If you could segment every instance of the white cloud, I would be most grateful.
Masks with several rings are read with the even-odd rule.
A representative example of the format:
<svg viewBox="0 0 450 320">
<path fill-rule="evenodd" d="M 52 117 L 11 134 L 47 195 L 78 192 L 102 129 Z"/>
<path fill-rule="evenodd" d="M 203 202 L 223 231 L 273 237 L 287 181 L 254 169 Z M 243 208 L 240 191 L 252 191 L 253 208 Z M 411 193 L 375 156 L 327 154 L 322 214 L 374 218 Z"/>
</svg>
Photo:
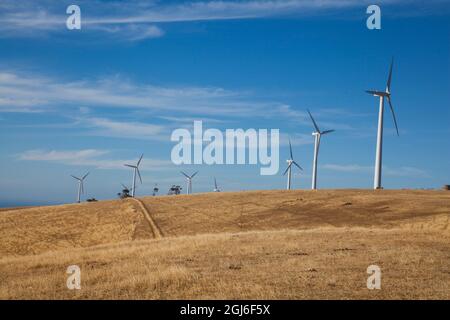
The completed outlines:
<svg viewBox="0 0 450 320">
<path fill-rule="evenodd" d="M 19 160 L 36 161 L 77 161 L 89 159 L 104 155 L 109 152 L 103 150 L 89 149 L 84 150 L 70 151 L 59 151 L 53 150 L 49 151 L 41 150 L 30 150 L 23 153 L 19 155 Z"/>
<path fill-rule="evenodd" d="M 94 80 L 86 80 L 69 82 L 58 79 L 36 75 L 27 75 L 4 71 L 0 71 L 0 112 L 39 112 L 67 106 L 74 106 L 80 111 L 79 106 L 100 107 L 135 108 L 143 110 L 156 111 L 164 114 L 171 114 L 175 112 L 200 116 L 217 115 L 226 116 L 253 117 L 257 114 L 268 115 L 267 110 L 275 110 L 277 103 L 252 101 L 248 94 L 244 92 L 235 92 L 215 87 L 166 87 L 143 84 L 136 84 L 119 76 Z"/>
<path fill-rule="evenodd" d="M 362 166 L 355 164 L 346 164 L 342 165 L 338 164 L 325 164 L 321 166 L 321 167 L 328 170 L 343 172 L 368 172 L 374 169 L 370 166 Z"/>
<path fill-rule="evenodd" d="M 406 166 L 396 167 L 396 168 L 383 165 L 382 173 L 388 176 L 406 177 L 425 178 L 429 177 L 429 174 L 425 171 L 421 169 L 413 167 Z M 324 169 L 333 171 L 355 173 L 368 173 L 373 172 L 374 168 L 373 166 L 363 166 L 356 164 L 325 164 L 321 166 Z"/>
<path fill-rule="evenodd" d="M 396 168 L 392 168 L 384 166 L 383 167 L 384 173 L 389 176 L 406 177 L 410 177 L 427 178 L 431 176 L 425 171 L 421 169 L 413 167 L 404 166 Z"/>
<path fill-rule="evenodd" d="M 166 131 L 164 127 L 159 125 L 149 124 L 137 122 L 131 122 L 115 121 L 105 118 L 85 118 L 83 121 L 90 126 L 94 127 L 96 131 L 92 132 L 97 135 L 128 138 L 157 140 L 165 137 L 167 140 L 170 134 L 166 133 L 162 138 L 162 134 Z"/>
<path fill-rule="evenodd" d="M 100 169 L 128 169 L 123 165 L 126 163 L 135 163 L 138 159 L 107 159 L 101 156 L 103 156 L 110 153 L 110 151 L 91 149 L 77 150 L 64 150 L 60 151 L 54 150 L 28 150 L 18 155 L 18 160 L 29 161 L 36 161 L 53 162 L 73 166 L 85 166 Z M 165 169 L 169 168 L 172 164 L 171 161 L 165 160 L 146 158 L 144 157 L 139 170 L 146 171 L 151 171 Z"/>
<path fill-rule="evenodd" d="M 369 0 L 254 0 L 232 1 L 185 1 L 181 2 L 149 1 L 136 0 L 126 2 L 81 0 L 76 3 L 81 7 L 83 32 L 101 32 L 133 41 L 162 36 L 164 33 L 160 27 L 155 25 L 179 22 L 243 19 L 251 19 L 290 16 L 315 15 L 325 12 L 339 12 L 353 8 L 363 8 L 372 2 Z M 0 36 L 7 37 L 25 35 L 45 34 L 51 32 L 67 32 L 65 25 L 67 17 L 59 2 L 46 0 L 37 1 L 25 0 L 20 2 L 13 0 L 2 0 L 0 8 L 0 19 L 3 23 Z M 379 2 L 380 5 L 403 5 L 402 14 L 412 13 L 417 14 L 414 4 L 420 4 L 420 1 L 387 0 Z M 428 1 L 430 6 L 436 5 L 436 12 L 442 11 L 440 0 Z M 130 36 L 132 32 L 135 36 Z"/>
<path fill-rule="evenodd" d="M 154 25 L 142 24 L 128 24 L 124 25 L 94 25 L 94 30 L 101 31 L 107 33 L 111 36 L 115 37 L 119 39 L 124 39 L 128 41 L 138 41 L 146 39 L 158 38 L 164 36 L 165 32 L 159 27 Z"/>
</svg>

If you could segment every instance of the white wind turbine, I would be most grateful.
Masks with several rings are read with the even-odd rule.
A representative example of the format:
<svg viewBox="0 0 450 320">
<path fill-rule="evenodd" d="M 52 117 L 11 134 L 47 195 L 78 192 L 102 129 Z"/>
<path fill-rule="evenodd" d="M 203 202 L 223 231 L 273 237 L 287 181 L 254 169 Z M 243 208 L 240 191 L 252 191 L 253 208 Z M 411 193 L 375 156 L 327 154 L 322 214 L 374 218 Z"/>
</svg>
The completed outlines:
<svg viewBox="0 0 450 320">
<path fill-rule="evenodd" d="M 142 185 L 142 179 L 139 170 L 139 166 L 141 161 L 143 157 L 143 154 L 142 154 L 138 161 L 136 165 L 124 164 L 126 166 L 134 169 L 133 172 L 133 179 L 131 193 L 132 193 L 131 196 L 133 197 L 135 196 L 136 182 L 136 175 L 138 175 L 141 183 Z"/>
<path fill-rule="evenodd" d="M 198 171 L 193 174 L 190 176 L 185 173 L 182 171 L 180 172 L 186 177 L 187 181 L 187 193 L 185 194 L 191 194 L 192 192 L 192 180 L 194 177 L 198 172 Z"/>
<path fill-rule="evenodd" d="M 82 192 L 84 195 L 84 188 L 83 184 L 84 180 L 89 174 L 89 172 L 88 172 L 81 178 L 77 177 L 73 175 L 71 175 L 74 179 L 78 180 L 78 189 L 77 198 L 77 202 L 80 203 L 81 196 Z"/>
<path fill-rule="evenodd" d="M 217 183 L 215 176 L 214 179 L 214 192 L 220 192 L 220 188 L 219 190 Z"/>
<path fill-rule="evenodd" d="M 375 162 L 374 183 L 374 189 L 381 189 L 382 163 L 382 154 L 383 132 L 384 104 L 385 97 L 389 104 L 390 108 L 393 118 L 397 134 L 399 134 L 396 117 L 394 111 L 391 101 L 391 93 L 390 89 L 393 66 L 393 59 L 392 59 L 389 72 L 387 83 L 385 91 L 379 91 L 367 90 L 366 92 L 374 96 L 379 97 L 379 106 L 378 129 L 377 135 L 376 158 Z"/>
<path fill-rule="evenodd" d="M 287 190 L 290 190 L 291 188 L 291 170 L 292 164 L 293 164 L 299 168 L 301 170 L 303 170 L 300 165 L 297 164 L 293 158 L 292 149 L 290 139 L 289 141 L 290 155 L 290 159 L 286 160 L 288 164 L 288 166 L 283 174 L 284 176 L 287 172 L 288 173 L 287 180 Z"/>
<path fill-rule="evenodd" d="M 315 190 L 317 186 L 317 169 L 318 155 L 321 137 L 321 136 L 336 131 L 334 130 L 329 130 L 321 131 L 318 126 L 314 119 L 309 110 L 307 110 L 310 117 L 314 126 L 315 130 L 312 134 L 315 138 L 314 153 L 313 165 L 312 184 L 312 189 Z"/>
</svg>

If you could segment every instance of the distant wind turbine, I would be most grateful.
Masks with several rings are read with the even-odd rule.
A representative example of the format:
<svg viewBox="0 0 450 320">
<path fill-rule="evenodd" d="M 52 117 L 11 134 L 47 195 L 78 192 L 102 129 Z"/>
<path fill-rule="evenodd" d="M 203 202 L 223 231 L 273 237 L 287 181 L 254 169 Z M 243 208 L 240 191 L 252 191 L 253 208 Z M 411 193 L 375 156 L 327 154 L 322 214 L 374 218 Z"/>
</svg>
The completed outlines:
<svg viewBox="0 0 450 320">
<path fill-rule="evenodd" d="M 129 187 L 122 183 L 123 184 L 121 184 L 124 189 L 122 190 L 125 191 L 130 192 L 134 189 L 133 188 L 129 188 Z"/>
<path fill-rule="evenodd" d="M 216 179 L 214 176 L 214 192 L 220 192 L 220 189 L 218 188 Z"/>
<path fill-rule="evenodd" d="M 185 173 L 182 170 L 181 173 L 182 174 L 186 177 L 187 181 L 187 193 L 185 194 L 191 194 L 192 192 L 192 180 L 194 177 L 198 172 L 198 171 L 193 174 L 190 176 Z"/>
<path fill-rule="evenodd" d="M 310 117 L 314 126 L 315 130 L 312 134 L 315 138 L 314 153 L 313 164 L 312 185 L 312 189 L 315 190 L 317 186 L 317 169 L 318 155 L 321 137 L 321 136 L 336 131 L 334 130 L 329 130 L 321 131 L 318 126 L 314 119 L 309 110 L 307 110 Z"/>
<path fill-rule="evenodd" d="M 142 185 L 142 179 L 139 170 L 139 166 L 141 161 L 143 157 L 143 154 L 142 154 L 138 161 L 136 165 L 124 164 L 126 166 L 134 169 L 133 172 L 133 179 L 131 192 L 132 192 L 131 196 L 133 197 L 135 196 L 136 182 L 136 175 L 138 175 L 141 183 Z"/>
<path fill-rule="evenodd" d="M 289 141 L 290 155 L 290 159 L 286 160 L 288 164 L 288 166 L 283 174 L 284 176 L 287 172 L 288 173 L 287 180 L 287 190 L 290 190 L 291 188 L 291 170 L 292 164 L 293 164 L 299 168 L 301 170 L 303 170 L 300 165 L 297 164 L 293 158 L 292 149 L 290 139 Z"/>
<path fill-rule="evenodd" d="M 84 195 L 84 188 L 83 184 L 84 180 L 89 174 L 89 172 L 88 172 L 81 178 L 77 177 L 73 175 L 71 175 L 74 179 L 78 180 L 79 184 L 78 185 L 77 202 L 80 203 L 81 196 L 82 192 Z"/>
<path fill-rule="evenodd" d="M 374 189 L 381 189 L 382 165 L 382 154 L 383 132 L 384 104 L 385 97 L 389 104 L 398 137 L 399 134 L 397 122 L 394 110 L 391 101 L 391 89 L 390 91 L 392 74 L 394 60 L 392 59 L 389 72 L 387 83 L 385 91 L 379 91 L 367 90 L 366 92 L 380 98 L 379 106 L 378 129 L 377 135 L 376 158 L 375 162 L 374 183 Z"/>
</svg>

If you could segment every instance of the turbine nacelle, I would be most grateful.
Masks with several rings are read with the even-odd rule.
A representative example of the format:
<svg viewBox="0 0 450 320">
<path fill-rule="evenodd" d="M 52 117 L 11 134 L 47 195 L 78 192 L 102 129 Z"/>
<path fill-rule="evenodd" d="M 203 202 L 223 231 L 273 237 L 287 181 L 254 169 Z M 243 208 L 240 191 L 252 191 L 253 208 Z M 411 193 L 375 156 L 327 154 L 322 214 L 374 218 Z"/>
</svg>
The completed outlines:
<svg viewBox="0 0 450 320">
<path fill-rule="evenodd" d="M 366 93 L 368 93 L 374 96 L 379 97 L 390 97 L 390 92 L 377 91 L 373 90 L 366 90 Z"/>
</svg>

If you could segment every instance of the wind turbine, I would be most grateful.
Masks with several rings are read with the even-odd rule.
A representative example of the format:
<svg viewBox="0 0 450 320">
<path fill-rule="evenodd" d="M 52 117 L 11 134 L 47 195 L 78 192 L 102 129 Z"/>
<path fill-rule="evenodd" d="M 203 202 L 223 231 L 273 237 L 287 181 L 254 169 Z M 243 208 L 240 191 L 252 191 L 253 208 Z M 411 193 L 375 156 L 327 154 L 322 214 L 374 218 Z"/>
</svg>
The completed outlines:
<svg viewBox="0 0 450 320">
<path fill-rule="evenodd" d="M 143 154 L 142 154 L 138 161 L 136 165 L 124 164 L 126 166 L 134 169 L 133 174 L 133 179 L 131 192 L 132 192 L 131 196 L 133 197 L 135 196 L 136 182 L 136 174 L 138 175 L 141 183 L 142 185 L 142 179 L 139 170 L 139 166 L 141 161 L 143 157 Z"/>
<path fill-rule="evenodd" d="M 283 174 L 284 176 L 287 172 L 288 173 L 287 182 L 287 190 L 290 190 L 291 188 L 291 170 L 292 164 L 293 164 L 299 168 L 301 170 L 303 170 L 295 161 L 293 158 L 292 149 L 290 139 L 289 141 L 290 155 L 290 159 L 286 160 L 288 164 L 288 166 Z"/>
<path fill-rule="evenodd" d="M 185 173 L 182 171 L 180 172 L 186 177 L 187 181 L 187 193 L 185 194 L 191 194 L 192 192 L 192 180 L 194 176 L 198 173 L 198 171 L 193 174 L 190 176 Z"/>
<path fill-rule="evenodd" d="M 88 172 L 81 178 L 77 177 L 73 175 L 71 175 L 74 179 L 78 180 L 79 184 L 78 185 L 77 202 L 80 203 L 81 193 L 85 194 L 84 193 L 84 189 L 83 182 L 85 178 L 89 175 L 89 172 Z"/>
<path fill-rule="evenodd" d="M 123 184 L 121 184 L 124 189 L 122 190 L 125 191 L 125 190 L 129 192 L 130 192 L 134 189 L 133 188 L 129 188 L 129 187 L 122 183 Z"/>
<path fill-rule="evenodd" d="M 214 192 L 220 192 L 220 189 L 218 188 L 216 179 L 214 176 Z"/>
<path fill-rule="evenodd" d="M 399 137 L 399 134 L 396 117 L 394 111 L 391 101 L 391 90 L 390 90 L 392 74 L 394 60 L 392 59 L 389 72 L 387 83 L 385 91 L 379 91 L 367 90 L 366 92 L 374 96 L 379 97 L 379 105 L 378 128 L 377 136 L 376 157 L 375 163 L 374 182 L 374 189 L 381 189 L 382 163 L 382 154 L 383 132 L 384 104 L 385 97 L 387 99 L 393 118 L 397 134 Z"/>
<path fill-rule="evenodd" d="M 315 138 L 314 153 L 313 166 L 312 185 L 312 189 L 315 190 L 317 186 L 317 169 L 318 155 L 320 143 L 321 136 L 336 131 L 334 130 L 329 130 L 321 131 L 318 126 L 314 119 L 309 110 L 307 110 L 310 117 L 314 126 L 315 130 L 312 134 Z"/>
</svg>

